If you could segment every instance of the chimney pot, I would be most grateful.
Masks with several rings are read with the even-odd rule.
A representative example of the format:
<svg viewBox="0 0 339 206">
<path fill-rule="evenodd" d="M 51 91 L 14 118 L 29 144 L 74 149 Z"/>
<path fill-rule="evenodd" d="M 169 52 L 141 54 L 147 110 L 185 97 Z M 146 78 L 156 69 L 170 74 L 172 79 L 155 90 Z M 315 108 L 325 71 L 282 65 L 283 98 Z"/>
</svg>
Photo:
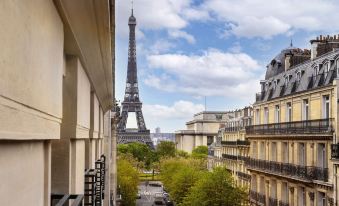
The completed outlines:
<svg viewBox="0 0 339 206">
<path fill-rule="evenodd" d="M 320 41 L 323 40 L 322 37 L 322 35 L 320 35 L 319 39 L 320 37 Z"/>
</svg>

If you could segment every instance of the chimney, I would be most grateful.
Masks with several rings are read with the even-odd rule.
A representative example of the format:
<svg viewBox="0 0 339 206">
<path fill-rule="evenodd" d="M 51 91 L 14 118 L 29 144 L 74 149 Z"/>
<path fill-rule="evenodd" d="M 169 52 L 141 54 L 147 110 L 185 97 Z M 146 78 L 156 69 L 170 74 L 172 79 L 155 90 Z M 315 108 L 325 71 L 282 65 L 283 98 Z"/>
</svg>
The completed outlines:
<svg viewBox="0 0 339 206">
<path fill-rule="evenodd" d="M 317 36 L 316 40 L 312 40 L 310 41 L 311 43 L 311 60 L 312 60 L 317 57 L 317 50 L 319 42 L 321 42 L 323 39 L 322 35 L 320 35 L 319 38 Z"/>
<path fill-rule="evenodd" d="M 291 65 L 291 59 L 293 55 L 292 53 L 286 53 L 285 56 L 285 72 L 290 69 Z"/>
<path fill-rule="evenodd" d="M 265 87 L 266 81 L 265 80 L 261 80 L 260 82 L 261 86 L 261 92 L 264 92 L 265 91 Z"/>
</svg>

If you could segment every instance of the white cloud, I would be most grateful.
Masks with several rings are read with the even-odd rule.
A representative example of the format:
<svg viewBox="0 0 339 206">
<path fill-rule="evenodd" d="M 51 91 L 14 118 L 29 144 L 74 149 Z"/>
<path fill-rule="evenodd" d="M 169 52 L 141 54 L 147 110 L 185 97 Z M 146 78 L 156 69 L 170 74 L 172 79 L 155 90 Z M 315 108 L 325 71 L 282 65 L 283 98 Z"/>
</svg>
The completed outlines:
<svg viewBox="0 0 339 206">
<path fill-rule="evenodd" d="M 190 55 L 192 56 L 176 54 L 151 55 L 147 57 L 149 67 L 162 70 L 163 75 L 150 75 L 143 81 L 147 85 L 157 89 L 169 92 L 180 92 L 189 94 L 195 96 L 220 96 L 235 97 L 243 99 L 253 100 L 253 95 L 259 88 L 258 80 L 259 80 L 258 74 L 263 72 L 258 70 L 260 66 L 257 62 L 245 53 L 233 53 L 218 51 L 220 50 L 211 49 L 200 55 Z"/>
<path fill-rule="evenodd" d="M 318 31 L 330 32 L 339 27 L 339 21 L 336 20 L 339 18 L 338 8 L 339 10 L 339 5 L 336 1 L 330 0 L 297 0 L 299 1 L 288 0 L 290 1 L 282 0 L 269 1 L 265 0 L 240 0 L 236 1 L 228 0 L 206 0 L 201 7 L 210 12 L 210 15 L 221 21 L 225 22 L 225 32 L 226 36 L 232 34 L 241 37 L 257 37 L 270 38 L 273 36 L 281 34 L 290 35 L 294 31 L 300 29 L 308 31 Z"/>
<path fill-rule="evenodd" d="M 156 41 L 155 42 L 150 48 L 150 52 L 153 54 L 157 54 L 161 53 L 166 52 L 170 49 L 174 48 L 175 46 L 175 44 L 165 39 L 160 39 Z"/>
<path fill-rule="evenodd" d="M 174 39 L 181 38 L 185 39 L 188 43 L 193 44 L 194 44 L 196 40 L 195 39 L 193 35 L 187 33 L 187 32 L 179 30 L 170 30 L 168 33 L 171 38 L 176 38 Z"/>
<path fill-rule="evenodd" d="M 157 120 L 162 119 L 188 119 L 192 118 L 194 114 L 200 112 L 204 110 L 204 106 L 201 104 L 194 104 L 193 102 L 181 100 L 180 101 L 176 101 L 173 105 L 169 106 L 156 104 L 154 105 L 143 105 L 143 110 L 149 119 L 153 119 Z"/>
</svg>

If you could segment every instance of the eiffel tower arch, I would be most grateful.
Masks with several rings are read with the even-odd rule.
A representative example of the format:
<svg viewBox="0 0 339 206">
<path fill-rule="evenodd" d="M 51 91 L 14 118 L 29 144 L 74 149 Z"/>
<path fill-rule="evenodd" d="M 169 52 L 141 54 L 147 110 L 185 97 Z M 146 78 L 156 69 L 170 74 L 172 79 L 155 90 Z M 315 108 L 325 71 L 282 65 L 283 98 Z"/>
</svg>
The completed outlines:
<svg viewBox="0 0 339 206">
<path fill-rule="evenodd" d="M 121 119 L 118 125 L 118 139 L 117 137 L 118 144 L 122 144 L 134 142 L 138 142 L 146 144 L 153 148 L 153 144 L 150 135 L 150 131 L 146 127 L 142 111 L 142 102 L 140 101 L 139 94 L 137 72 L 136 47 L 135 29 L 136 27 L 136 19 L 133 14 L 133 8 L 132 13 L 129 19 L 128 26 L 129 24 L 129 41 L 128 58 L 127 75 L 125 91 L 124 99 L 122 103 Z M 138 128 L 132 129 L 126 128 L 127 121 L 128 117 L 128 113 L 132 113 L 131 112 L 135 113 Z"/>
</svg>

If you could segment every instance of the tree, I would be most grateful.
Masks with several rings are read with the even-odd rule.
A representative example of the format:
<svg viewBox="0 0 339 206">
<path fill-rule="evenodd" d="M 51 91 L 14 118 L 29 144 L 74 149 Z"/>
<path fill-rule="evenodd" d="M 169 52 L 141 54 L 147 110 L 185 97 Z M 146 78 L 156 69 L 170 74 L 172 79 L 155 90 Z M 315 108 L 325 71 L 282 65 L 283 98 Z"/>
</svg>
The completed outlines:
<svg viewBox="0 0 339 206">
<path fill-rule="evenodd" d="M 208 154 L 208 147 L 206 146 L 199 146 L 195 148 L 192 151 L 192 157 L 197 158 L 207 158 Z"/>
<path fill-rule="evenodd" d="M 117 167 L 118 173 L 117 178 L 119 187 L 119 191 L 122 197 L 122 204 L 125 206 L 134 206 L 135 204 L 136 196 L 138 189 L 139 177 L 138 172 L 128 160 L 123 158 L 119 157 Z"/>
<path fill-rule="evenodd" d="M 186 151 L 180 150 L 176 150 L 176 155 L 177 157 L 188 158 L 190 156 Z"/>
<path fill-rule="evenodd" d="M 157 146 L 156 150 L 160 158 L 161 157 L 174 157 L 175 155 L 175 151 L 176 151 L 175 147 L 175 143 L 170 141 L 161 141 Z"/>
<path fill-rule="evenodd" d="M 143 165 L 147 168 L 145 169 L 150 169 L 151 166 L 153 162 L 158 161 L 158 155 L 154 152 L 156 151 L 151 150 L 149 146 L 146 145 L 141 143 L 133 142 L 134 143 L 124 144 L 119 144 L 118 147 L 118 151 L 119 155 L 121 154 L 125 154 L 129 153 L 130 154 L 139 162 L 143 162 Z"/>
<path fill-rule="evenodd" d="M 182 206 L 236 206 L 244 205 L 247 200 L 247 194 L 244 189 L 235 186 L 234 187 L 235 183 L 230 173 L 223 167 L 217 167 L 211 172 L 204 173 L 190 190 L 187 196 L 183 200 Z"/>
</svg>

